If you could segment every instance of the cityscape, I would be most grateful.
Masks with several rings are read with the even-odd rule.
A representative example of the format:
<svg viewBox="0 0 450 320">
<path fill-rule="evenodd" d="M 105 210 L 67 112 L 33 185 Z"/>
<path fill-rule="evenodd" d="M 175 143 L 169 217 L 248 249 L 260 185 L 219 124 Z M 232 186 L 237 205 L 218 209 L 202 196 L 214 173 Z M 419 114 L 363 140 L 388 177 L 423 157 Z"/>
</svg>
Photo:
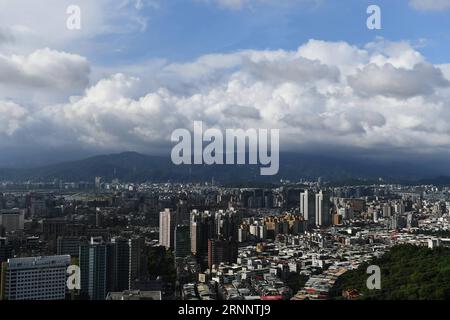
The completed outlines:
<svg viewBox="0 0 450 320">
<path fill-rule="evenodd" d="M 450 248 L 450 188 L 430 185 L 407 186 L 388 184 L 342 186 L 334 187 L 322 180 L 293 182 L 285 181 L 269 187 L 226 187 L 212 181 L 201 183 L 127 183 L 117 180 L 107 181 L 98 176 L 92 182 L 72 182 L 56 181 L 37 184 L 2 184 L 0 220 L 1 230 L 0 245 L 2 300 L 51 300 L 56 299 L 95 300 L 235 300 L 247 301 L 354 299 L 363 298 L 365 294 L 352 287 L 336 293 L 336 282 L 342 276 L 383 255 L 394 247 L 410 245 L 430 249 Z M 79 287 L 68 288 L 68 266 L 77 265 L 80 271 Z M 438 299 L 448 299 L 448 291 L 442 291 Z"/>
<path fill-rule="evenodd" d="M 276 319 L 282 311 L 303 317 L 309 308 L 314 317 L 328 313 L 347 317 L 370 315 L 374 311 L 392 315 L 382 305 L 392 303 L 401 317 L 422 307 L 414 301 L 427 301 L 426 312 L 437 309 L 428 304 L 448 304 L 450 293 L 450 0 L 20 0 L 0 0 L 0 309 L 12 307 L 15 315 L 27 310 L 35 315 L 91 315 L 84 306 L 101 306 L 100 317 L 107 311 L 120 318 L 134 317 L 140 304 L 145 317 L 173 316 L 184 319 L 245 317 Z"/>
</svg>

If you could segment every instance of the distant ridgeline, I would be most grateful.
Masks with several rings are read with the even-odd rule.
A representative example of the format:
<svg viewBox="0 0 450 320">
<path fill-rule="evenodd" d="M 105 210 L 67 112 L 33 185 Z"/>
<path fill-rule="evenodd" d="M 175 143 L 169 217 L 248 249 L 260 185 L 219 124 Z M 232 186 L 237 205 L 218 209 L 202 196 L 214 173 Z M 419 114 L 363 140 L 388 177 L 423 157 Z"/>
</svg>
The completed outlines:
<svg viewBox="0 0 450 320">
<path fill-rule="evenodd" d="M 337 281 L 331 292 L 331 296 L 335 299 L 343 299 L 343 293 L 348 291 L 355 293 L 356 299 L 367 300 L 446 300 L 450 299 L 450 249 L 441 247 L 433 249 L 411 245 L 401 245 L 392 248 L 390 251 L 382 256 L 362 265 L 356 270 L 350 271 L 341 276 Z M 367 278 L 370 276 L 366 272 L 368 265 L 378 265 L 381 269 L 381 290 L 369 290 L 366 285 Z"/>
<path fill-rule="evenodd" d="M 363 161 L 352 159 L 333 158 L 328 156 L 287 153 L 280 153 L 280 170 L 277 176 L 261 176 L 259 165 L 182 165 L 178 166 L 173 164 L 170 157 L 150 156 L 132 152 L 125 153 L 97 156 L 77 161 L 66 162 L 34 168 L 0 168 L 0 181 L 10 181 L 21 182 L 30 180 L 36 182 L 59 180 L 68 182 L 87 181 L 93 181 L 96 176 L 102 177 L 106 181 L 111 181 L 116 178 L 121 181 L 132 182 L 165 182 L 169 181 L 180 182 L 201 182 L 214 180 L 222 183 L 255 182 L 278 182 L 282 179 L 297 181 L 303 178 L 315 180 L 320 177 L 327 181 L 346 183 L 348 185 L 370 184 L 378 182 L 381 176 L 384 182 L 413 183 L 419 182 L 424 177 L 437 177 L 440 173 L 405 163 L 387 163 Z M 430 179 L 425 182 L 432 184 L 436 182 L 450 185 L 450 177 L 441 177 L 437 179 Z"/>
</svg>

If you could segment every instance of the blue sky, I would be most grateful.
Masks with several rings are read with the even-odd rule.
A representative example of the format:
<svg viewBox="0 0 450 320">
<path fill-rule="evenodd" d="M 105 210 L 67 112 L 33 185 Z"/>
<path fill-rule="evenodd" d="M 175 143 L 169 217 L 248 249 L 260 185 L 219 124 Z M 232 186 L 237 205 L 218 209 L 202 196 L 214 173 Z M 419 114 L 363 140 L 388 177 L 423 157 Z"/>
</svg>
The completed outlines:
<svg viewBox="0 0 450 320">
<path fill-rule="evenodd" d="M 100 63 L 128 62 L 153 58 L 164 58 L 173 61 L 186 61 L 207 53 L 230 52 L 243 49 L 296 49 L 299 45 L 312 38 L 330 41 L 345 41 L 352 44 L 363 45 L 371 41 L 376 37 L 383 37 L 392 41 L 409 40 L 417 44 L 422 43 L 420 50 L 433 63 L 447 63 L 450 50 L 450 13 L 446 11 L 420 11 L 415 9 L 405 0 L 380 0 L 376 1 L 356 0 L 324 0 L 319 3 L 299 1 L 285 5 L 261 3 L 238 9 L 231 9 L 200 1 L 171 0 L 159 2 L 159 8 L 150 7 L 143 9 L 143 14 L 149 19 L 146 31 L 121 36 L 113 35 L 103 37 L 102 41 L 117 47 L 121 52 L 110 51 L 92 54 L 92 58 Z M 382 30 L 367 30 L 366 25 L 366 8 L 371 4 L 378 4 L 382 10 Z"/>
</svg>

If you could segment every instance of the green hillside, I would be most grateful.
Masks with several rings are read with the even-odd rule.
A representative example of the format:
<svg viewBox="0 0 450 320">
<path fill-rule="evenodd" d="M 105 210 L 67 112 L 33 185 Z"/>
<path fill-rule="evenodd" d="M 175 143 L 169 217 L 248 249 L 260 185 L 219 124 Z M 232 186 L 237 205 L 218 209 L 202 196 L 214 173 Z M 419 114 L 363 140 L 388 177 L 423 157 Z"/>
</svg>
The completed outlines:
<svg viewBox="0 0 450 320">
<path fill-rule="evenodd" d="M 342 299 L 342 290 L 357 289 L 360 295 L 358 299 L 369 300 L 445 300 L 450 299 L 450 249 L 443 248 L 431 249 L 409 245 L 403 245 L 395 247 L 389 252 L 379 258 L 375 259 L 369 263 L 361 265 L 358 270 L 350 271 L 339 278 L 332 291 L 332 296 L 336 299 Z M 369 265 L 378 265 L 381 269 L 381 290 L 371 290 L 367 289 L 366 284 L 367 279 L 370 275 L 366 274 L 366 270 Z"/>
</svg>

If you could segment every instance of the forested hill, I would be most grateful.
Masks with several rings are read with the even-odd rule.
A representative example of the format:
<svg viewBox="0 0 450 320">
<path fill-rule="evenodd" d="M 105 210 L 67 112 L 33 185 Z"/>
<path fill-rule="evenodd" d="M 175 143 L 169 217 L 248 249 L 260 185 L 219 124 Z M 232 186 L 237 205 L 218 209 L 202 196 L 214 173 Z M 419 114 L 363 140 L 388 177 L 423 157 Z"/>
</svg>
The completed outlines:
<svg viewBox="0 0 450 320">
<path fill-rule="evenodd" d="M 336 299 L 342 299 L 342 290 L 355 289 L 361 294 L 358 299 L 367 300 L 446 300 L 450 299 L 450 249 L 444 248 L 429 249 L 424 247 L 419 247 L 411 245 L 403 245 L 395 247 L 390 251 L 382 256 L 366 264 L 361 265 L 357 270 L 349 271 L 339 278 L 332 290 L 332 296 Z M 381 290 L 371 290 L 367 289 L 366 282 L 369 275 L 365 273 L 369 265 L 378 265 L 381 269 Z"/>
</svg>

